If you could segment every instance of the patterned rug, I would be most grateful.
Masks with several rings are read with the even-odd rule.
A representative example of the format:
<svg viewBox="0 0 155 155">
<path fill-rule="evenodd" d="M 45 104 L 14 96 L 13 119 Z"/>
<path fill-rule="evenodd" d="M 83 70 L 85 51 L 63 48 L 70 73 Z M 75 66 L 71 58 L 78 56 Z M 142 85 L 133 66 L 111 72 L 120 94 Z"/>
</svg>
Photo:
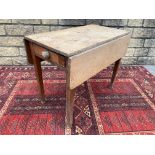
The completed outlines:
<svg viewBox="0 0 155 155">
<path fill-rule="evenodd" d="M 88 135 L 109 134 L 155 134 L 155 76 L 149 73 L 145 68 L 136 66 L 122 66 L 120 69 L 112 90 L 108 88 L 112 72 L 112 67 L 109 67 L 98 74 L 77 88 L 74 100 L 74 121 L 72 130 L 66 128 L 65 125 L 65 74 L 64 70 L 53 67 L 43 67 L 43 74 L 46 97 L 46 101 L 44 104 L 39 101 L 38 94 L 38 89 L 33 67 L 18 67 L 14 66 L 10 67 L 1 66 L 0 69 L 0 134 L 26 134 L 30 135 L 39 134 L 53 135 L 66 134 L 84 134 Z"/>
</svg>

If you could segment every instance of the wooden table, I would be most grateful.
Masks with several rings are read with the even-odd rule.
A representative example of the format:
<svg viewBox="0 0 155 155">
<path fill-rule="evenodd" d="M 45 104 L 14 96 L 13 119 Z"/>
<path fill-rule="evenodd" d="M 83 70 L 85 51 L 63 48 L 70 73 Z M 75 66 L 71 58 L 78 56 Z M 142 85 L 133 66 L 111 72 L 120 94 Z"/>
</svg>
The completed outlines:
<svg viewBox="0 0 155 155">
<path fill-rule="evenodd" d="M 39 86 L 40 95 L 42 100 L 44 100 L 44 91 L 42 74 L 41 65 L 41 61 L 46 60 L 55 64 L 58 66 L 66 68 L 66 78 L 67 76 L 66 85 L 66 125 L 71 128 L 73 120 L 73 101 L 75 90 L 75 88 L 111 64 L 115 62 L 114 68 L 111 81 L 111 87 L 113 83 L 120 63 L 121 58 L 124 56 L 127 49 L 130 38 L 130 32 L 122 30 L 111 28 L 95 25 L 89 25 L 77 27 L 61 30 L 31 35 L 24 38 L 28 61 L 30 64 L 34 64 L 35 70 L 36 75 Z"/>
</svg>

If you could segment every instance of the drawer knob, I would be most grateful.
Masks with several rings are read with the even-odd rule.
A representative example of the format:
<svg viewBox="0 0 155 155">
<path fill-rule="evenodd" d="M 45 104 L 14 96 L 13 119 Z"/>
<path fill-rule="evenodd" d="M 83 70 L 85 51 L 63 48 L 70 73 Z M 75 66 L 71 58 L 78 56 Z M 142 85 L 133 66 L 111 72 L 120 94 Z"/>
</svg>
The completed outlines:
<svg viewBox="0 0 155 155">
<path fill-rule="evenodd" d="M 48 59 L 50 55 L 48 51 L 44 51 L 42 52 L 42 56 L 44 59 Z"/>
</svg>

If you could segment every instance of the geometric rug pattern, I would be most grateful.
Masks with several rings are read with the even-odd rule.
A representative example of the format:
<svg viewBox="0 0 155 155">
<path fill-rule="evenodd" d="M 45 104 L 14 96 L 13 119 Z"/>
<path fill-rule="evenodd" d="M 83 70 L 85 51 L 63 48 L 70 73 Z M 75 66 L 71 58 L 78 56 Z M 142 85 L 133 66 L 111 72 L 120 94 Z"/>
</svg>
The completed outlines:
<svg viewBox="0 0 155 155">
<path fill-rule="evenodd" d="M 110 82 L 113 67 L 111 66 L 105 69 L 78 87 L 77 87 L 74 99 L 74 113 L 73 128 L 71 129 L 65 127 L 65 108 L 66 100 L 65 96 L 66 82 L 66 77 L 65 70 L 52 66 L 43 66 L 43 75 L 46 99 L 44 103 L 40 102 L 38 87 L 35 75 L 34 68 L 31 66 L 0 66 L 0 135 L 43 135 L 59 135 L 70 134 L 75 135 L 82 134 L 86 135 L 121 134 L 155 134 L 155 77 L 142 66 L 121 66 L 112 90 L 108 87 Z"/>
</svg>

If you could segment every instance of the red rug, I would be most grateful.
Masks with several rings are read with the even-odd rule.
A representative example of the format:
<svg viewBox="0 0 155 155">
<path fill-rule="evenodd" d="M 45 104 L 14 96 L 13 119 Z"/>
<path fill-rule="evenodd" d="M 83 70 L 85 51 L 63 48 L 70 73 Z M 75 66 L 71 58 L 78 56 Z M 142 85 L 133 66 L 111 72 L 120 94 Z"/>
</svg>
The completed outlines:
<svg viewBox="0 0 155 155">
<path fill-rule="evenodd" d="M 38 89 L 33 67 L 6 67 L 1 66 L 0 69 L 0 134 L 29 134 L 27 135 L 36 134 L 48 134 L 52 135 L 65 134 L 92 134 L 96 135 L 101 134 L 155 134 L 155 76 L 151 75 L 145 68 L 141 67 L 128 66 L 120 68 L 116 81 L 112 90 L 108 88 L 108 87 L 112 72 L 112 67 L 109 67 L 98 74 L 77 88 L 74 100 L 74 122 L 72 130 L 65 128 L 65 74 L 64 70 L 55 68 L 57 67 L 43 67 L 43 74 L 46 96 L 46 101 L 43 105 L 39 100 L 38 95 Z"/>
</svg>

